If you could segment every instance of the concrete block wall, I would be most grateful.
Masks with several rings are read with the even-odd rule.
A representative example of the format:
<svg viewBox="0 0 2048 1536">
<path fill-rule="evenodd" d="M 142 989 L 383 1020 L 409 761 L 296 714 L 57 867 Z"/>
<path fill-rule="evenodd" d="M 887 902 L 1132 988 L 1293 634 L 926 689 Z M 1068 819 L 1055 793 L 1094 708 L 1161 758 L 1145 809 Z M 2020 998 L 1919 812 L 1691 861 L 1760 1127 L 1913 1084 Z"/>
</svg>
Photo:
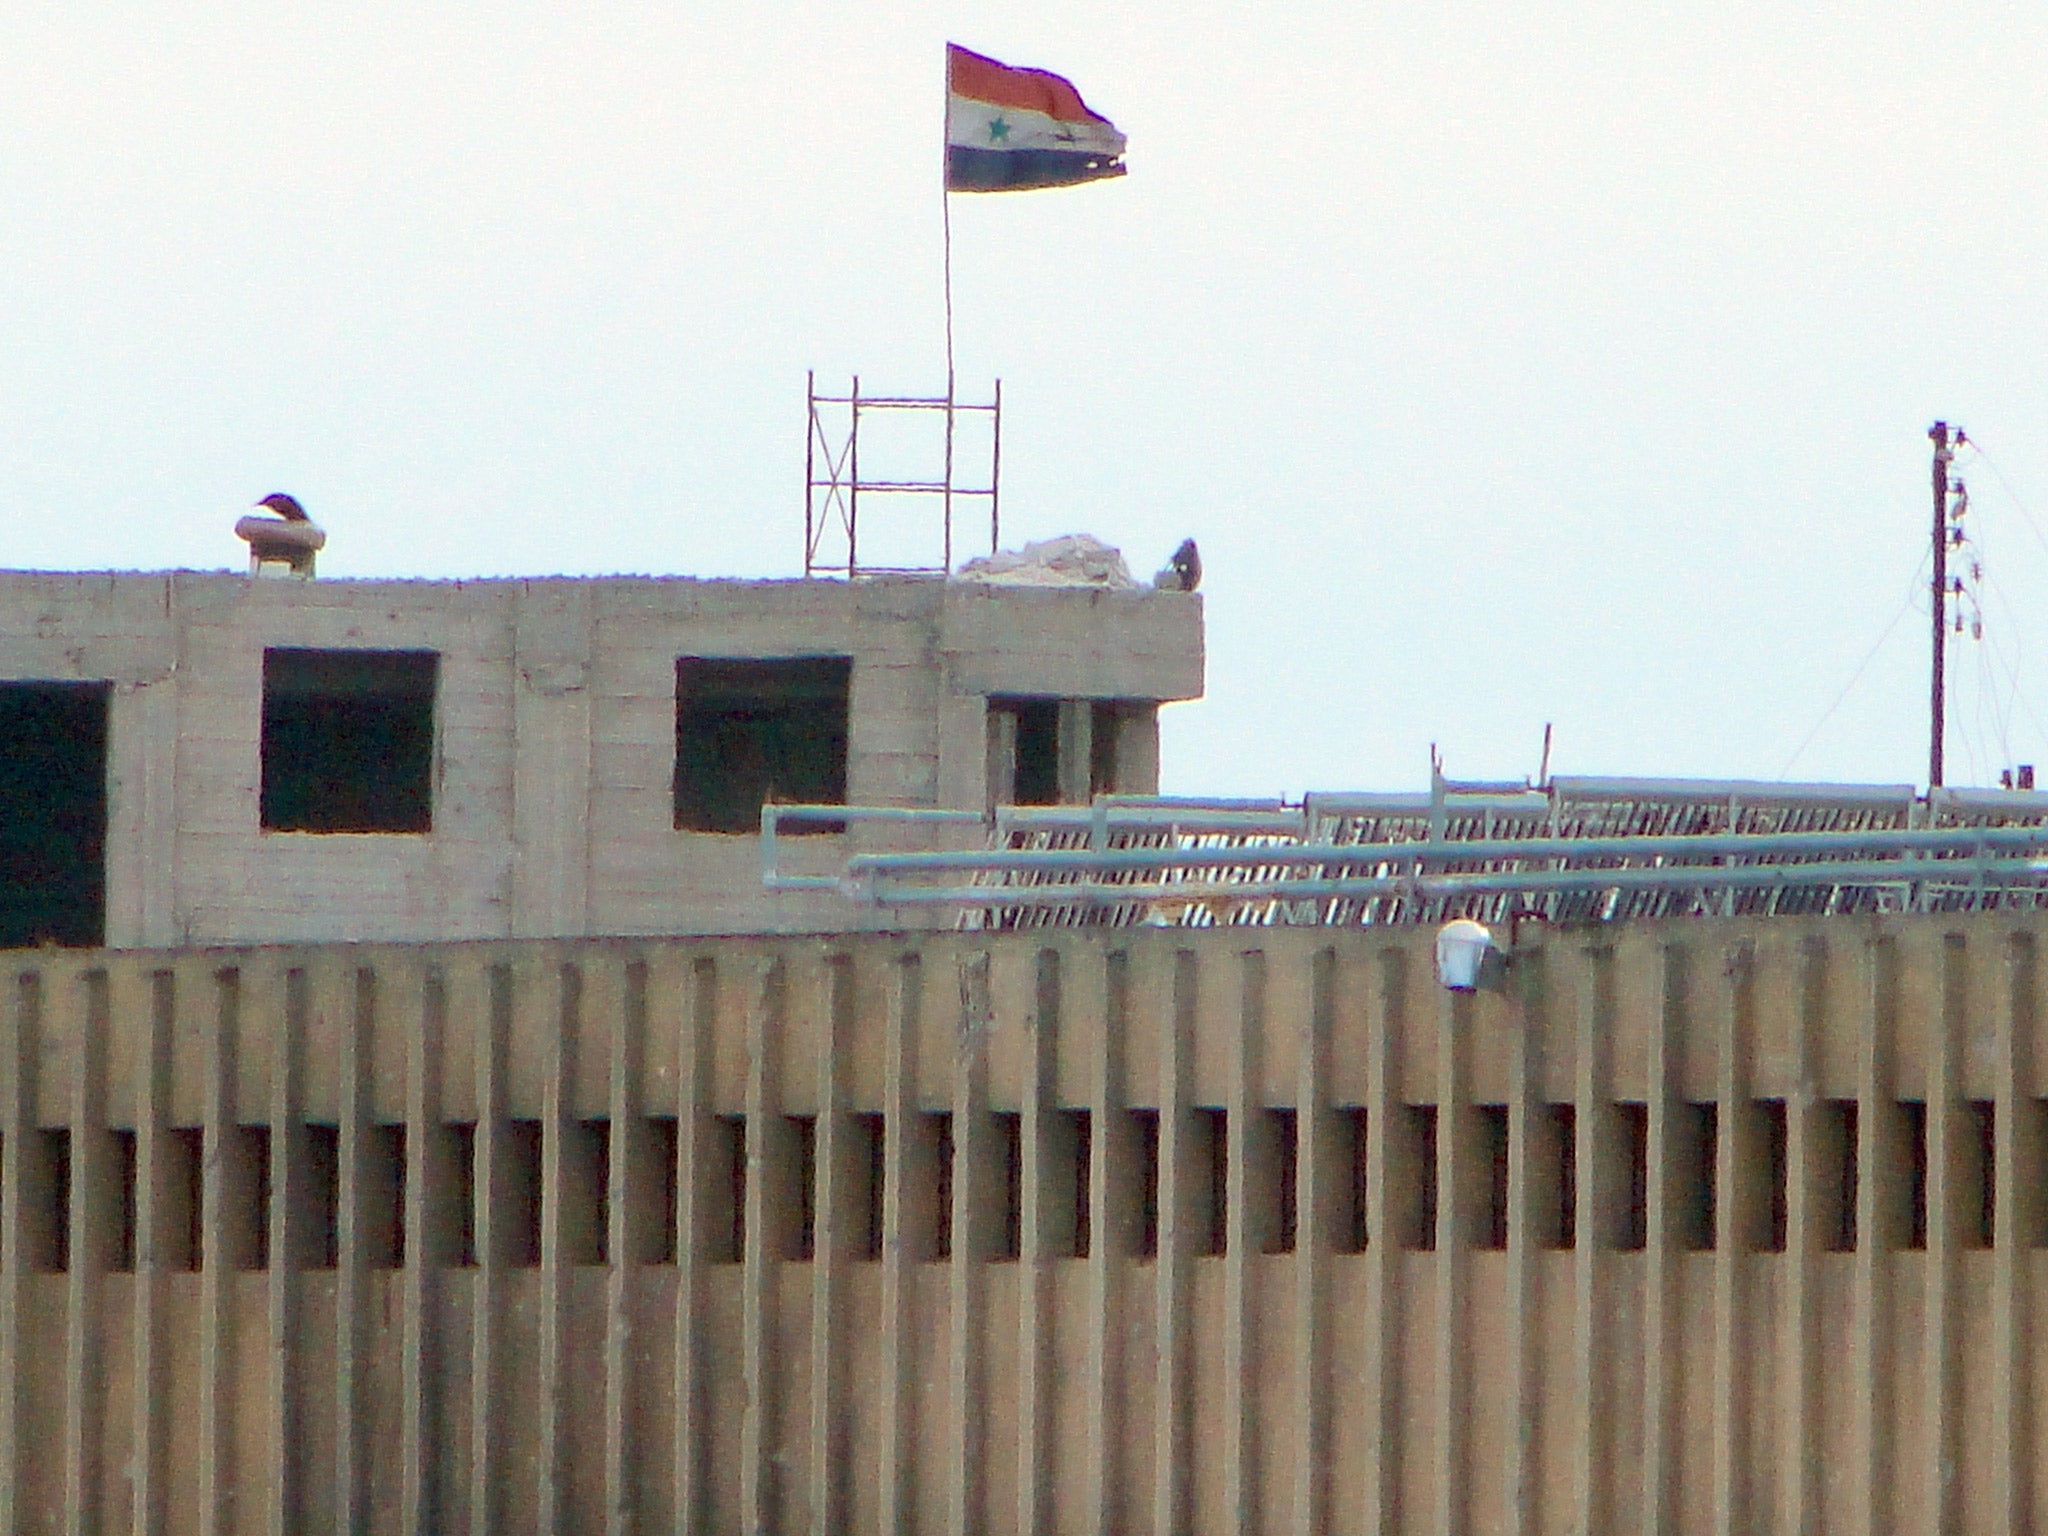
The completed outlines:
<svg viewBox="0 0 2048 1536">
<path fill-rule="evenodd" d="M 1432 982 L 1428 932 L 1211 930 L 503 943 L 7 955 L 0 963 L 0 1530 L 1244 1532 L 2030 1532 L 2048 1505 L 2048 967 L 2048 919 L 2031 915 L 1643 923 L 1545 936 L 1518 951 L 1508 995 L 1452 998 Z"/>
<path fill-rule="evenodd" d="M 835 901 L 763 894 L 755 838 L 679 832 L 672 825 L 675 659 L 682 655 L 741 657 L 841 654 L 853 657 L 847 792 L 853 803 L 981 807 L 985 794 L 984 712 L 990 692 L 1165 701 L 1198 696 L 1203 675 L 1200 599 L 1184 594 L 997 589 L 925 579 L 754 582 L 640 578 L 438 582 L 287 581 L 184 573 L 0 574 L 0 680 L 110 681 L 108 941 L 116 946 L 305 940 L 419 940 L 834 928 L 848 919 Z M 269 646 L 435 650 L 441 655 L 432 833 L 421 835 L 263 833 L 258 827 L 262 653 Z M 798 839 L 785 859 L 792 870 L 836 868 L 848 838 Z M 1130 749 L 1134 789 L 1156 788 L 1156 723 Z"/>
</svg>

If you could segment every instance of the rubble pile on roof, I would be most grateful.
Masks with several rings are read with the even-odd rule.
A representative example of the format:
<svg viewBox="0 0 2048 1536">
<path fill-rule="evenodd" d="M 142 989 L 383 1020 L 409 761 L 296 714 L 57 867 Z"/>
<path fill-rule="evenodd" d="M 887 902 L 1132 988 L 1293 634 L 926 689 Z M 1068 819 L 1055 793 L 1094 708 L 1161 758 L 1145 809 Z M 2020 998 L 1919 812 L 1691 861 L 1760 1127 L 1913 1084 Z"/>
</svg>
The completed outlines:
<svg viewBox="0 0 2048 1536">
<path fill-rule="evenodd" d="M 956 573 L 957 579 L 1015 586 L 1096 587 L 1118 591 L 1137 588 L 1119 551 L 1084 532 L 1026 544 L 1021 551 L 1007 551 L 966 561 Z"/>
</svg>

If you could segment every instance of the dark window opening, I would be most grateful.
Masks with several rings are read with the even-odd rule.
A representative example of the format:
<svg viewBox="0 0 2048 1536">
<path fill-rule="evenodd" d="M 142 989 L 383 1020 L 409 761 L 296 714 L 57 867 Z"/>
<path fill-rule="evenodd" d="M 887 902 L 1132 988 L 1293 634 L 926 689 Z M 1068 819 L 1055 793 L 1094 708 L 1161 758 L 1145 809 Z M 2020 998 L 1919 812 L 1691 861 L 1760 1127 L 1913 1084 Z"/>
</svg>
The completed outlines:
<svg viewBox="0 0 2048 1536">
<path fill-rule="evenodd" d="M 1647 1247 L 1649 1190 L 1648 1130 L 1648 1104 L 1638 1101 L 1626 1101 L 1614 1106 L 1622 1162 L 1627 1174 L 1626 1201 L 1615 1224 L 1614 1246 L 1623 1251 L 1642 1251 Z M 1713 1185 L 1710 1169 L 1705 1183 L 1710 1199 Z M 1677 1118 L 1683 1123 L 1684 1113 L 1681 1108 Z"/>
<path fill-rule="evenodd" d="M 459 1268 L 472 1268 L 478 1264 L 477 1234 L 478 1230 L 477 1196 L 478 1184 L 476 1163 L 477 1149 L 476 1125 L 472 1122 L 458 1122 L 447 1125 L 450 1183 L 449 1203 L 455 1217 L 452 1265 Z"/>
<path fill-rule="evenodd" d="M 1821 1101 L 1815 1121 L 1819 1227 L 1824 1251 L 1844 1253 L 1856 1251 L 1858 1239 L 1858 1102 L 1852 1099 L 1834 1099 Z"/>
<path fill-rule="evenodd" d="M 652 1231 L 642 1250 L 641 1263 L 670 1266 L 678 1261 L 680 1209 L 678 1174 L 681 1125 L 675 1116 L 653 1116 L 646 1119 L 645 1177 L 652 1206 Z"/>
<path fill-rule="evenodd" d="M 271 1135 L 269 1126 L 252 1124 L 230 1127 L 228 1157 L 230 1166 L 224 1170 L 226 1189 L 225 1216 L 227 1259 L 230 1268 L 262 1272 L 270 1267 L 270 1234 L 269 1217 L 272 1183 Z"/>
<path fill-rule="evenodd" d="M 1054 699 L 1016 699 L 992 705 L 1015 718 L 1014 763 L 1010 803 L 1021 805 L 1052 805 L 1060 802 L 1059 701 Z"/>
<path fill-rule="evenodd" d="M 1672 1119 L 1678 1173 L 1674 1218 L 1678 1246 L 1687 1250 L 1710 1251 L 1716 1247 L 1718 1213 L 1716 1204 L 1719 1145 L 1719 1104 L 1712 1102 L 1674 1104 Z"/>
<path fill-rule="evenodd" d="M 303 1127 L 304 1175 L 309 1221 L 299 1234 L 298 1249 L 301 1267 L 311 1269 L 335 1269 L 339 1262 L 339 1196 L 340 1164 L 339 1127 L 331 1125 L 307 1125 Z"/>
<path fill-rule="evenodd" d="M 1131 1109 L 1126 1111 L 1130 1118 L 1137 1164 L 1135 1185 L 1136 1205 L 1135 1216 L 1136 1254 L 1141 1258 L 1155 1258 L 1158 1254 L 1160 1166 L 1159 1118 L 1157 1109 Z"/>
<path fill-rule="evenodd" d="M 1782 1099 L 1767 1099 L 1757 1102 L 1762 1118 L 1762 1135 L 1766 1182 L 1766 1204 L 1755 1247 L 1763 1252 L 1781 1253 L 1787 1251 L 1789 1218 L 1788 1195 L 1789 1161 L 1789 1126 L 1786 1102 Z"/>
<path fill-rule="evenodd" d="M 1264 1119 L 1273 1171 L 1273 1220 L 1262 1248 L 1267 1254 L 1290 1254 L 1296 1250 L 1298 1233 L 1298 1121 L 1296 1109 L 1274 1108 L 1266 1110 Z"/>
<path fill-rule="evenodd" d="M 71 1266 L 71 1207 L 74 1191 L 71 1135 L 68 1129 L 58 1128 L 40 1131 L 49 1198 L 45 1204 L 48 1222 L 45 1245 L 48 1272 L 68 1273 Z"/>
<path fill-rule="evenodd" d="M 1339 1202 L 1334 1230 L 1336 1252 L 1363 1253 L 1369 1245 L 1369 1112 L 1364 1106 L 1345 1106 L 1337 1110 L 1341 1156 L 1336 1192 Z"/>
<path fill-rule="evenodd" d="M 807 1263 L 815 1258 L 816 1245 L 818 1170 L 817 1147 L 817 1118 L 813 1115 L 788 1115 L 783 1118 L 790 1133 L 788 1174 L 793 1187 L 795 1223 L 786 1234 L 779 1257 Z"/>
<path fill-rule="evenodd" d="M 1996 1244 L 1996 1110 L 1993 1101 L 1975 1100 L 1963 1104 L 1965 1134 L 1968 1139 L 1964 1158 L 1966 1206 L 1959 1235 L 1963 1247 L 1989 1249 Z"/>
<path fill-rule="evenodd" d="M 404 1218 L 407 1169 L 406 1126 L 378 1123 L 362 1128 L 358 1240 L 365 1267 L 382 1270 L 403 1268 L 407 1261 Z"/>
<path fill-rule="evenodd" d="M 849 1116 L 852 1147 L 849 1159 L 852 1175 L 856 1182 L 852 1207 L 856 1226 L 850 1235 L 849 1252 L 859 1260 L 880 1261 L 884 1245 L 886 1173 L 884 1116 L 880 1113 L 862 1112 Z"/>
<path fill-rule="evenodd" d="M 1481 1212 L 1476 1247 L 1487 1250 L 1505 1250 L 1508 1245 L 1510 1179 L 1508 1110 L 1505 1105 L 1479 1104 L 1472 1106 L 1475 1121 L 1478 1170 L 1484 1180 L 1485 1204 Z"/>
<path fill-rule="evenodd" d="M 1924 1250 L 1927 1243 L 1927 1225 L 1928 1146 L 1926 1104 L 1922 1101 L 1900 1101 L 1898 1108 L 1904 1126 L 1908 1168 L 1907 1191 L 1908 1204 L 1905 1247 L 1910 1250 Z"/>
<path fill-rule="evenodd" d="M 1574 1249 L 1577 1242 L 1577 1171 L 1576 1104 L 1556 1103 L 1542 1105 L 1537 1127 L 1541 1139 L 1542 1167 L 1550 1197 L 1538 1206 L 1542 1225 L 1537 1235 L 1539 1246 L 1559 1250 Z"/>
<path fill-rule="evenodd" d="M 162 1229 L 166 1238 L 163 1258 L 166 1269 L 178 1272 L 196 1272 L 201 1266 L 203 1255 L 204 1166 L 202 1129 L 195 1127 L 183 1127 L 166 1130 L 161 1145 L 168 1164 L 163 1185 L 171 1205 Z"/>
<path fill-rule="evenodd" d="M 682 657 L 676 663 L 676 749 L 673 785 L 676 829 L 720 833 L 757 832 L 761 807 L 767 803 L 843 804 L 846 799 L 851 660 L 845 656 L 739 660 Z M 842 823 L 791 824 L 791 833 L 843 830 Z"/>
<path fill-rule="evenodd" d="M 933 1224 L 931 1250 L 932 1259 L 939 1262 L 949 1261 L 953 1256 L 955 1138 L 951 1112 L 939 1111 L 926 1115 L 933 1160 Z"/>
<path fill-rule="evenodd" d="M 561 1128 L 564 1139 L 560 1160 L 563 1207 L 560 1225 L 561 1264 L 599 1267 L 610 1263 L 610 1145 L 612 1128 L 608 1119 L 571 1120 Z"/>
<path fill-rule="evenodd" d="M 1047 1246 L 1052 1255 L 1086 1259 L 1092 1252 L 1092 1189 L 1093 1135 L 1092 1112 L 1086 1109 L 1055 1111 L 1049 1130 L 1049 1177 L 1055 1206 L 1052 1232 Z"/>
<path fill-rule="evenodd" d="M 104 943 L 108 712 L 109 688 L 105 684 L 0 683 L 0 949 L 48 944 L 92 947 Z"/>
<path fill-rule="evenodd" d="M 1000 1178 L 1001 1218 L 991 1259 L 998 1262 L 1016 1261 L 1021 1259 L 1023 1215 L 1022 1122 L 1018 1112 L 996 1111 L 992 1116 Z"/>
<path fill-rule="evenodd" d="M 1402 1123 L 1406 1145 L 1401 1149 L 1402 1181 L 1407 1187 L 1402 1191 L 1405 1220 L 1401 1221 L 1401 1248 L 1417 1251 L 1436 1250 L 1439 1194 L 1438 1115 L 1437 1105 L 1403 1105 Z"/>
<path fill-rule="evenodd" d="M 138 1150 L 136 1133 L 131 1129 L 110 1130 L 117 1195 L 118 1228 L 108 1267 L 115 1273 L 133 1273 L 136 1267 L 138 1246 Z"/>
<path fill-rule="evenodd" d="M 1187 1127 L 1188 1142 L 1189 1186 L 1195 1202 L 1193 1229 L 1195 1254 L 1207 1257 L 1221 1256 L 1227 1252 L 1229 1209 L 1228 1195 L 1229 1157 L 1227 1110 L 1202 1106 L 1194 1110 Z"/>
<path fill-rule="evenodd" d="M 435 653 L 415 651 L 340 651 L 274 648 L 265 650 L 262 715 L 261 827 L 273 831 L 328 833 L 425 833 L 432 830 L 434 708 L 439 658 Z"/>
<path fill-rule="evenodd" d="M 510 1268 L 536 1268 L 540 1263 L 543 1220 L 541 1165 L 541 1123 L 535 1119 L 511 1119 L 498 1126 L 497 1138 L 501 1152 L 500 1184 L 502 1203 L 495 1214 L 503 1213 L 498 1231 L 499 1261 Z"/>
<path fill-rule="evenodd" d="M 737 1264 L 744 1260 L 747 1234 L 747 1190 L 748 1170 L 745 1116 L 725 1115 L 711 1119 L 707 1161 L 709 1176 L 706 1181 L 707 1219 L 704 1229 L 709 1240 L 705 1257 L 711 1262 Z"/>
</svg>

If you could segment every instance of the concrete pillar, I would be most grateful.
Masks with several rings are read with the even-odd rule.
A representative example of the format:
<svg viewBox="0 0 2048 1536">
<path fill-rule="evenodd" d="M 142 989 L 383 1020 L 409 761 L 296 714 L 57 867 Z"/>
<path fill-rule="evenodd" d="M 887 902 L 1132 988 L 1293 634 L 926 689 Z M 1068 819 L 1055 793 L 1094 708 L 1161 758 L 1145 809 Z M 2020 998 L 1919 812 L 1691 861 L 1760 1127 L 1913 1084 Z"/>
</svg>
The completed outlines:
<svg viewBox="0 0 2048 1536">
<path fill-rule="evenodd" d="M 589 931 L 592 622 L 588 587 L 547 582 L 526 589 L 515 623 L 513 815 L 514 858 L 512 932 L 515 937 L 581 936 Z"/>
</svg>

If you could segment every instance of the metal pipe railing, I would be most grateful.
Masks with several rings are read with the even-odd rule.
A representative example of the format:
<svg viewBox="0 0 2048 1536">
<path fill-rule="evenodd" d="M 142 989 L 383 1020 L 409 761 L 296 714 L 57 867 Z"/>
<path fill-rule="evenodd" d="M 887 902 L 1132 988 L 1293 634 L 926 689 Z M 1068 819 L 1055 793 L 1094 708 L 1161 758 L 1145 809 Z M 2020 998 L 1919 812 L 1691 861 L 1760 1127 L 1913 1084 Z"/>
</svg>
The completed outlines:
<svg viewBox="0 0 2048 1536">
<path fill-rule="evenodd" d="M 910 906 L 932 905 L 1017 908 L 1095 904 L 1240 903 L 1249 901 L 1402 898 L 1421 900 L 1450 897 L 1570 891 L 1700 890 L 1762 887 L 1908 885 L 1943 879 L 1957 883 L 2048 888 L 2048 865 L 2032 860 L 1948 858 L 1857 861 L 1816 864 L 1682 865 L 1606 869 L 1493 871 L 1469 874 L 1116 884 L 1088 881 L 1041 885 L 984 885 L 886 888 L 876 882 L 848 891 L 856 899 L 875 905 Z"/>
<path fill-rule="evenodd" d="M 808 804 L 763 806 L 761 820 L 763 885 L 774 891 L 836 891 L 864 905 L 1022 907 L 1103 903 L 1412 898 L 1509 893 L 1908 884 L 1932 881 L 2048 887 L 2048 826 L 1898 827 L 1846 831 L 1410 840 L 1355 844 L 1305 840 L 1311 817 L 1277 802 L 1195 801 L 1106 796 L 1087 806 L 1001 807 L 989 815 L 965 810 Z M 1015 833 L 1086 832 L 1087 848 L 989 848 L 855 853 L 838 875 L 784 875 L 778 867 L 778 829 L 789 822 L 993 826 L 1002 842 Z M 1113 831 L 1282 839 L 1219 847 L 1111 847 Z M 944 876 L 966 876 L 970 883 L 920 884 Z M 1448 865 L 1512 866 L 1449 871 Z"/>
<path fill-rule="evenodd" d="M 987 818 L 978 812 L 920 807 L 866 807 L 814 804 L 763 804 L 760 825 L 763 888 L 772 891 L 838 891 L 845 888 L 842 876 L 781 875 L 778 865 L 778 829 L 784 821 L 822 823 L 862 823 L 885 822 L 954 825 L 987 825 Z"/>
<path fill-rule="evenodd" d="M 2048 852 L 2048 827 L 1983 827 L 1946 829 L 1882 829 L 1812 833 L 1635 835 L 1591 838 L 1429 839 L 1368 844 L 1304 843 L 1197 849 L 1159 848 L 1012 850 L 996 849 L 857 854 L 847 861 L 848 879 L 948 872 L 1142 872 L 1173 869 L 1216 869 L 1276 866 L 1407 864 L 1419 869 L 1445 864 L 1496 861 L 1668 860 L 1689 865 L 1699 860 L 1779 858 L 1831 860 L 1848 853 L 1945 853 L 1954 854 Z"/>
</svg>

